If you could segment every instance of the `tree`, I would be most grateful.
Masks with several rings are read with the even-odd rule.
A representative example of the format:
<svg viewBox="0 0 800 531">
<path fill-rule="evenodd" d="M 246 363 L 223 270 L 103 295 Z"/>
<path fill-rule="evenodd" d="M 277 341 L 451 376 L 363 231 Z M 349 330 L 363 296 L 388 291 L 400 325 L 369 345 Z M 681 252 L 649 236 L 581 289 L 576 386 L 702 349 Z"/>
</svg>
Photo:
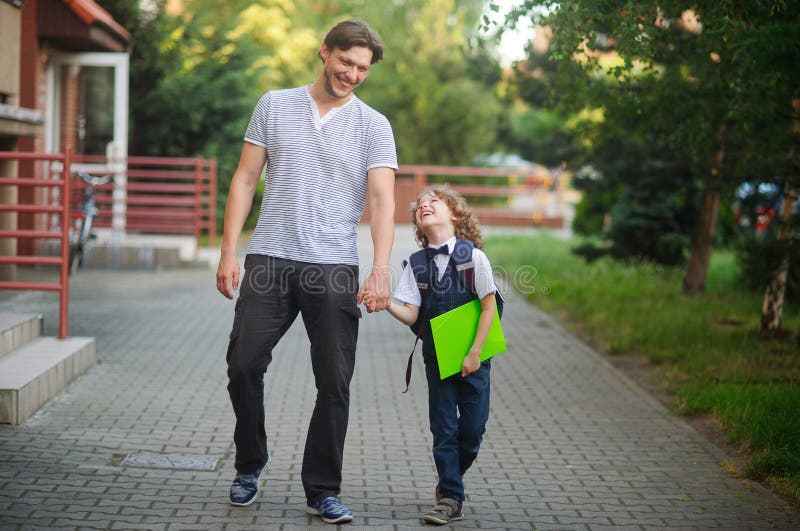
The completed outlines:
<svg viewBox="0 0 800 531">
<path fill-rule="evenodd" d="M 761 323 L 762 333 L 780 329 L 788 275 L 792 266 L 791 258 L 797 256 L 796 241 L 799 222 L 797 212 L 797 199 L 800 186 L 800 74 L 797 67 L 800 62 L 800 2 L 758 2 L 750 7 L 732 23 L 741 37 L 736 50 L 741 73 L 737 80 L 738 96 L 733 103 L 743 135 L 750 139 L 756 139 L 761 149 L 748 151 L 745 161 L 746 167 L 759 169 L 765 180 L 776 180 L 782 187 L 781 209 L 777 218 L 776 244 L 779 256 L 774 269 L 769 275 L 762 308 Z"/>
<path fill-rule="evenodd" d="M 577 142 L 571 116 L 576 109 L 560 104 L 558 94 L 559 76 L 566 77 L 566 72 L 559 72 L 559 65 L 549 56 L 549 45 L 552 35 L 548 28 L 540 26 L 535 29 L 535 37 L 527 47 L 527 59 L 513 63 L 511 73 L 506 77 L 504 87 L 508 100 L 509 114 L 508 123 L 501 126 L 500 139 L 510 151 L 518 153 L 524 158 L 553 167 L 559 166 L 568 160 L 576 165 L 586 151 Z M 574 77 L 584 75 L 577 66 L 571 73 Z"/>
<path fill-rule="evenodd" d="M 750 90 L 767 82 L 753 83 L 749 75 L 765 66 L 757 55 L 742 53 L 751 45 L 753 28 L 767 27 L 786 15 L 787 3 L 778 1 L 735 3 L 672 1 L 593 2 L 578 0 L 567 3 L 527 1 L 512 16 L 533 16 L 537 21 L 550 27 L 553 33 L 551 56 L 565 73 L 579 64 L 587 76 L 575 79 L 581 85 L 573 89 L 560 77 L 559 88 L 564 98 L 579 96 L 586 107 L 603 109 L 605 121 L 592 131 L 596 145 L 614 129 L 607 124 L 610 119 L 621 120 L 617 127 L 640 131 L 660 131 L 651 138 L 668 155 L 667 159 L 686 169 L 692 177 L 682 192 L 687 199 L 698 185 L 702 191 L 692 238 L 691 253 L 684 280 L 684 292 L 690 294 L 703 291 L 714 238 L 715 225 L 722 191 L 736 186 L 743 178 L 742 163 L 750 153 L 774 153 L 776 146 L 748 136 L 746 116 L 765 116 L 764 97 L 755 97 Z M 796 50 L 797 39 L 781 38 L 781 45 Z M 618 60 L 608 62 L 602 51 L 612 47 Z M 783 128 L 783 138 L 787 137 L 788 128 Z M 739 152 L 731 152 L 732 145 L 738 147 Z"/>
</svg>

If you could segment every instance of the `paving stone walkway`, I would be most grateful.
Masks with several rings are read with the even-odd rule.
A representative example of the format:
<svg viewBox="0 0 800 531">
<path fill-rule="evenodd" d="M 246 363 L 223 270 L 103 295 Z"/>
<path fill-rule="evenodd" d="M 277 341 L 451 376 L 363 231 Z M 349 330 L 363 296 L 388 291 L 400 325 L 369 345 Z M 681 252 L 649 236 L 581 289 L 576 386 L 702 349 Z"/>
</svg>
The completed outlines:
<svg viewBox="0 0 800 531">
<path fill-rule="evenodd" d="M 273 460 L 262 494 L 251 507 L 235 508 L 227 504 L 227 492 L 233 472 L 232 411 L 227 398 L 224 355 L 234 305 L 217 294 L 211 269 L 152 272 L 81 271 L 73 278 L 69 334 L 97 337 L 98 363 L 20 428 L 0 427 L 0 529 L 84 528 L 123 529 L 299 529 L 329 526 L 305 514 L 300 470 L 305 434 L 315 395 L 304 329 L 299 319 L 276 349 L 267 377 L 268 431 Z M 548 316 L 516 296 L 510 296 L 503 319 L 510 350 L 498 357 L 492 368 L 491 416 L 481 454 L 466 479 L 467 497 L 464 520 L 451 526 L 460 529 L 783 529 L 800 528 L 800 515 L 761 487 L 731 478 L 722 469 L 723 454 Z M 410 392 L 402 395 L 405 361 L 414 337 L 387 314 L 366 314 L 362 321 L 346 450 L 342 496 L 356 516 L 351 529 L 422 529 L 420 514 L 431 506 L 435 476 L 427 427 L 426 386 L 420 357 L 415 364 Z M 123 467 L 122 460 L 131 452 L 218 458 L 214 471 Z M 48 335 L 55 334 L 57 303 L 54 295 L 30 292 L 0 301 L 0 311 L 44 312 Z M 398 227 L 395 263 L 411 249 L 409 227 Z"/>
</svg>

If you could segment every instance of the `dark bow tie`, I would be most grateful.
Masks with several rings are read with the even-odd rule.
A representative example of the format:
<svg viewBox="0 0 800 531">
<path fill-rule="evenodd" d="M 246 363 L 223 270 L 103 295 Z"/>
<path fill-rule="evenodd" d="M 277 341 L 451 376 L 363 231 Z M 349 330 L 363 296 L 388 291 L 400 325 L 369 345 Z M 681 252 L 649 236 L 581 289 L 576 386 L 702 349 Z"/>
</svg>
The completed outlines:
<svg viewBox="0 0 800 531">
<path fill-rule="evenodd" d="M 442 254 L 449 255 L 449 250 L 446 244 L 438 248 L 427 247 L 426 251 L 426 255 L 428 259 L 432 259 L 437 254 Z"/>
</svg>

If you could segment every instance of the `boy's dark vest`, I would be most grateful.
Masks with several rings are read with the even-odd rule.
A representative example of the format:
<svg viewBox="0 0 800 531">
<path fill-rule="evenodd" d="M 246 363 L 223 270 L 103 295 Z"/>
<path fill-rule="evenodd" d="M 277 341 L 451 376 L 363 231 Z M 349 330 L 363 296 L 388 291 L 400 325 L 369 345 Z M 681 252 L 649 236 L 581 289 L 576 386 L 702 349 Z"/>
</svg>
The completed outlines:
<svg viewBox="0 0 800 531">
<path fill-rule="evenodd" d="M 454 248 L 450 254 L 450 259 L 441 280 L 437 278 L 437 269 L 432 265 L 438 250 L 429 248 L 420 250 L 412 254 L 404 266 L 410 265 L 421 296 L 418 318 L 410 327 L 416 338 L 408 363 L 406 377 L 406 392 L 410 381 L 410 374 L 414 350 L 419 339 L 423 339 L 423 352 L 427 355 L 433 355 L 434 349 L 430 327 L 430 319 L 477 298 L 475 289 L 474 266 L 472 256 L 475 246 L 471 240 L 456 239 Z M 502 317 L 504 300 L 497 290 L 495 294 L 498 313 Z"/>
</svg>

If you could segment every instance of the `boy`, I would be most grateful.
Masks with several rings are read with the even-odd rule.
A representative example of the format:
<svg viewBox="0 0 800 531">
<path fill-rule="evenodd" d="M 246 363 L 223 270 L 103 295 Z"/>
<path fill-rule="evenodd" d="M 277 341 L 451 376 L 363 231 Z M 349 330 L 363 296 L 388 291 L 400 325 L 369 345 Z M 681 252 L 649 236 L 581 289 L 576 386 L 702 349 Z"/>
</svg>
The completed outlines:
<svg viewBox="0 0 800 531">
<path fill-rule="evenodd" d="M 476 458 L 488 418 L 490 389 L 490 360 L 480 362 L 480 354 L 495 315 L 496 306 L 494 281 L 490 262 L 481 250 L 483 243 L 478 223 L 466 201 L 457 193 L 445 187 L 432 187 L 422 192 L 412 210 L 417 242 L 425 250 L 430 278 L 427 283 L 424 302 L 411 265 L 405 268 L 393 297 L 403 303 L 390 301 L 388 310 L 395 318 L 408 325 L 416 322 L 422 304 L 423 318 L 422 336 L 424 361 L 429 392 L 429 419 L 433 440 L 433 454 L 439 480 L 435 490 L 435 506 L 422 516 L 425 523 L 440 524 L 462 519 L 464 495 L 463 476 Z M 430 325 L 430 319 L 476 298 L 480 299 L 481 311 L 476 338 L 462 365 L 461 373 L 441 380 Z M 457 240 L 469 240 L 474 246 L 472 253 L 474 290 L 459 280 L 452 254 L 472 247 L 461 243 L 456 247 Z"/>
</svg>

